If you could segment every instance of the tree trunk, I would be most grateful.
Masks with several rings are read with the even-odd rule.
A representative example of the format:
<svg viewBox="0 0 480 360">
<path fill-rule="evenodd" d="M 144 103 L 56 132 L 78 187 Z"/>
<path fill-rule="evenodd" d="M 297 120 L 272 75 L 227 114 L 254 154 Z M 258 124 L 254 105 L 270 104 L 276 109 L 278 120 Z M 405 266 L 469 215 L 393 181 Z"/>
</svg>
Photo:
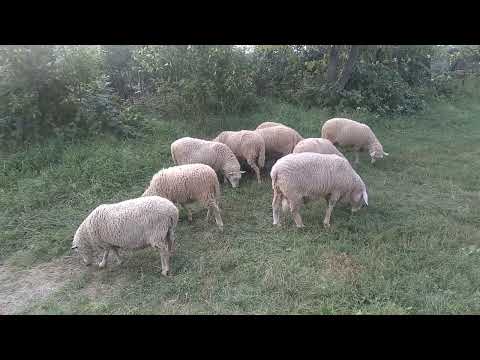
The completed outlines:
<svg viewBox="0 0 480 360">
<path fill-rule="evenodd" d="M 330 50 L 328 66 L 327 71 L 327 81 L 330 83 L 335 83 L 337 79 L 338 68 L 339 58 L 339 46 L 337 45 L 332 45 L 331 49 Z"/>
<path fill-rule="evenodd" d="M 353 72 L 354 66 L 358 60 L 360 56 L 361 45 L 352 45 L 349 54 L 347 61 L 342 72 L 341 76 L 336 85 L 338 91 L 339 90 L 343 90 L 346 85 L 350 79 L 351 76 Z"/>
</svg>

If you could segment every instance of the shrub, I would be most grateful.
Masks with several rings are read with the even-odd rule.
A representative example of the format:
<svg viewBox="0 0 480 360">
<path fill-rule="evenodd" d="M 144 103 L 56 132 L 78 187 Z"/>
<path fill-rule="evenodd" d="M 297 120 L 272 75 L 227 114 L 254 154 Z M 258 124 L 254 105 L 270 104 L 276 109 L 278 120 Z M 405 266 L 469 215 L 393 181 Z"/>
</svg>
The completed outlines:
<svg viewBox="0 0 480 360">
<path fill-rule="evenodd" d="M 2 75 L 0 82 L 0 138 L 4 144 L 12 141 L 21 142 L 36 142 L 52 136 L 70 138 L 100 133 L 108 131 L 119 133 L 124 132 L 118 118 L 119 103 L 108 86 L 108 79 L 103 72 L 101 54 L 97 48 L 87 47 L 39 46 L 5 46 L 0 48 L 0 60 Z"/>
<path fill-rule="evenodd" d="M 411 113 L 422 109 L 424 101 L 417 91 L 408 84 L 396 70 L 385 65 L 379 62 L 371 64 L 360 62 L 357 67 L 345 90 L 339 93 L 339 105 L 346 107 L 354 108 L 361 107 L 380 114 L 395 113 Z"/>
<path fill-rule="evenodd" d="M 147 46 L 136 51 L 134 55 L 135 66 L 141 77 L 141 91 L 145 94 L 152 94 L 156 96 L 157 103 L 155 107 L 166 116 L 177 116 L 193 118 L 203 117 L 209 114 L 222 114 L 243 112 L 252 109 L 256 104 L 250 65 L 246 56 L 242 51 L 231 46 Z"/>
</svg>

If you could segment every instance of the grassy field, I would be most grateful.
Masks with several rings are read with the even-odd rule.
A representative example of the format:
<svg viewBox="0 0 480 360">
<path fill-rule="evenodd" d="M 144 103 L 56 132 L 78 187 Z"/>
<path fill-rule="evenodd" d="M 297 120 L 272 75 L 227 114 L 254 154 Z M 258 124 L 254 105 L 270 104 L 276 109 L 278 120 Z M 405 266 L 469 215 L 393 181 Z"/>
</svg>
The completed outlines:
<svg viewBox="0 0 480 360">
<path fill-rule="evenodd" d="M 273 228 L 271 211 L 272 191 L 269 177 L 260 186 L 250 174 L 236 190 L 222 185 L 222 208 L 225 231 L 221 234 L 213 223 L 205 224 L 205 211 L 196 208 L 193 224 L 188 224 L 183 211 L 177 231 L 178 250 L 171 263 L 172 278 L 160 276 L 160 255 L 151 249 L 123 253 L 126 260 L 121 267 L 112 260 L 106 270 L 84 267 L 70 249 L 74 231 L 91 210 L 98 205 L 140 196 L 154 172 L 171 164 L 169 145 L 180 136 L 212 136 L 224 125 L 221 118 L 208 130 L 195 130 L 148 116 L 152 134 L 142 139 L 123 141 L 103 138 L 66 146 L 55 142 L 4 157 L 0 164 L 0 313 L 69 314 L 464 314 L 480 313 L 480 204 L 478 175 L 480 171 L 480 102 L 459 101 L 454 104 L 434 103 L 426 112 L 408 117 L 376 117 L 371 114 L 349 113 L 335 114 L 316 109 L 305 111 L 290 105 L 271 105 L 252 115 L 229 120 L 230 129 L 253 128 L 262 121 L 278 120 L 291 125 L 306 137 L 319 137 L 321 124 L 334 115 L 347 116 L 370 123 L 390 156 L 372 166 L 364 154 L 358 172 L 369 188 L 369 208 L 352 215 L 347 207 L 338 206 L 334 209 L 331 229 L 325 230 L 322 225 L 326 202 L 308 203 L 301 212 L 306 228 L 296 229 L 289 215 L 281 228 Z"/>
</svg>

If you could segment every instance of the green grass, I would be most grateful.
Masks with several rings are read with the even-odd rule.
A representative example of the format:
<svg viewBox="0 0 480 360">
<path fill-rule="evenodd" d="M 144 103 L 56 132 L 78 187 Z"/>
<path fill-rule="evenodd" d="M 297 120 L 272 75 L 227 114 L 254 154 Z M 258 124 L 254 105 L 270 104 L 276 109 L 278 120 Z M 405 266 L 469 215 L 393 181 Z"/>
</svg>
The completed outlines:
<svg viewBox="0 0 480 360">
<path fill-rule="evenodd" d="M 289 215 L 281 228 L 272 227 L 271 203 L 272 195 L 270 180 L 259 186 L 251 175 L 246 178 L 238 189 L 222 186 L 222 215 L 225 226 L 223 235 L 212 223 L 205 224 L 205 212 L 199 208 L 195 211 L 193 224 L 189 225 L 183 212 L 177 231 L 178 250 L 171 263 L 173 277 L 168 279 L 160 276 L 160 256 L 150 249 L 125 254 L 126 262 L 120 267 L 112 261 L 105 271 L 84 268 L 58 291 L 24 309 L 23 313 L 83 314 L 427 314 L 480 313 L 480 251 L 480 197 L 478 188 L 480 168 L 480 118 L 480 103 L 463 99 L 454 104 L 436 103 L 427 111 L 414 116 L 379 118 L 367 113 L 330 113 L 317 109 L 307 111 L 285 104 L 271 105 L 252 115 L 226 119 L 212 119 L 212 128 L 197 130 L 152 118 L 153 134 L 146 138 L 126 141 L 104 138 L 67 146 L 53 143 L 12 155 L 1 164 L 0 203 L 0 261 L 20 269 L 33 267 L 70 253 L 71 240 L 78 225 L 93 208 L 102 203 L 119 201 L 140 195 L 154 173 L 160 169 L 171 165 L 169 144 L 180 136 L 213 136 L 217 130 L 251 128 L 263 121 L 281 121 L 294 127 L 306 137 L 319 137 L 322 122 L 332 116 L 346 116 L 370 123 L 390 156 L 372 166 L 364 155 L 358 171 L 369 188 L 369 208 L 352 215 L 347 207 L 337 206 L 332 214 L 332 226 L 328 231 L 322 227 L 325 202 L 309 203 L 301 210 L 306 229 L 296 230 Z"/>
</svg>

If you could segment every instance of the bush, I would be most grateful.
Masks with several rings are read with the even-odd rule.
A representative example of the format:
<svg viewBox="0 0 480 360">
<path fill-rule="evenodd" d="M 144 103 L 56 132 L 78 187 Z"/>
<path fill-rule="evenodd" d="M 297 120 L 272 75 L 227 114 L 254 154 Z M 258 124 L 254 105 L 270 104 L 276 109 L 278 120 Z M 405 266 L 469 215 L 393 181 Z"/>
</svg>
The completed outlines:
<svg viewBox="0 0 480 360">
<path fill-rule="evenodd" d="M 218 114 L 239 113 L 252 109 L 256 104 L 250 65 L 246 56 L 242 51 L 231 46 L 147 46 L 136 51 L 134 55 L 135 66 L 141 77 L 141 90 L 144 94 L 153 94 L 156 98 L 156 108 L 166 116 L 178 116 L 190 118 L 204 117 L 209 114 Z"/>
<path fill-rule="evenodd" d="M 12 141 L 21 142 L 36 142 L 52 136 L 57 137 L 72 138 L 107 132 L 123 133 L 123 129 L 118 117 L 120 104 L 108 86 L 108 79 L 103 72 L 103 60 L 98 49 L 89 47 L 33 46 L 5 46 L 0 48 L 0 60 L 2 75 L 0 82 L 0 138 L 4 144 Z"/>
<path fill-rule="evenodd" d="M 423 108 L 424 101 L 418 92 L 408 84 L 396 70 L 378 62 L 379 63 L 359 63 L 354 73 L 345 90 L 339 93 L 339 105 L 343 107 L 356 108 L 358 107 L 365 108 L 369 111 L 381 114 L 396 113 L 413 113 Z"/>
</svg>

